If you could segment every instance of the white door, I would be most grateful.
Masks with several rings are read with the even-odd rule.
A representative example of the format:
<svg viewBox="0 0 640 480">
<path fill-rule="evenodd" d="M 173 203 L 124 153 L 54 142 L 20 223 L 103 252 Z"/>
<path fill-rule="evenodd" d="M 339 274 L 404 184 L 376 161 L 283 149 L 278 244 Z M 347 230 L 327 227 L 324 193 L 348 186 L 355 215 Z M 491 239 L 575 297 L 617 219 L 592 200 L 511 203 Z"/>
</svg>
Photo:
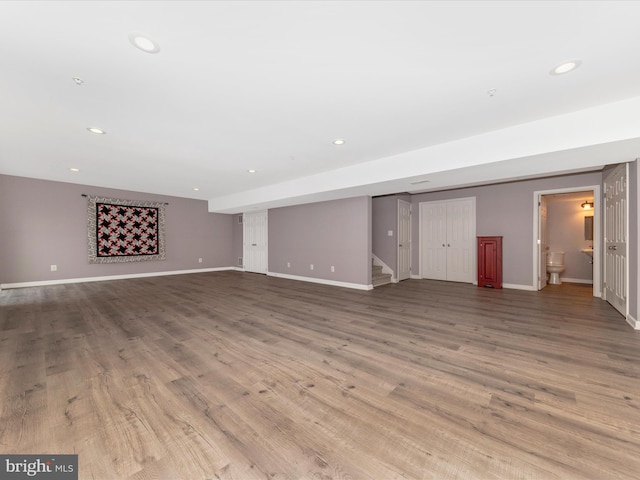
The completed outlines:
<svg viewBox="0 0 640 480">
<path fill-rule="evenodd" d="M 475 202 L 473 198 L 437 202 L 420 203 L 420 248 L 421 268 L 420 273 L 422 278 L 455 281 L 472 283 L 475 275 Z"/>
<path fill-rule="evenodd" d="M 398 200 L 398 220 L 397 233 L 398 249 L 397 280 L 400 281 L 410 278 L 411 272 L 411 203 L 402 200 Z"/>
<path fill-rule="evenodd" d="M 438 203 L 430 202 L 420 204 L 420 222 L 421 256 L 421 274 L 422 278 L 441 280 L 447 280 L 446 236 L 447 232 L 446 230 L 447 218 L 446 203 Z"/>
<path fill-rule="evenodd" d="M 267 211 L 261 211 L 257 212 L 243 213 L 243 261 L 244 271 L 267 274 L 268 260 L 267 256 L 268 248 L 268 215 Z"/>
<path fill-rule="evenodd" d="M 539 194 L 538 207 L 538 248 L 538 291 L 547 286 L 546 260 L 546 256 L 548 249 L 547 222 L 547 201 L 545 196 Z"/>
<path fill-rule="evenodd" d="M 604 279 L 604 295 L 606 300 L 623 315 L 627 316 L 627 290 L 628 286 L 627 275 L 627 241 L 628 217 L 627 164 L 620 164 L 604 179 L 605 205 L 605 236 L 604 240 L 605 252 Z"/>
<path fill-rule="evenodd" d="M 475 228 L 472 229 L 473 223 L 472 203 L 469 199 L 447 202 L 447 248 L 446 252 L 447 258 L 447 280 L 462 282 L 473 282 L 474 273 L 473 269 L 474 261 L 475 233 Z"/>
</svg>

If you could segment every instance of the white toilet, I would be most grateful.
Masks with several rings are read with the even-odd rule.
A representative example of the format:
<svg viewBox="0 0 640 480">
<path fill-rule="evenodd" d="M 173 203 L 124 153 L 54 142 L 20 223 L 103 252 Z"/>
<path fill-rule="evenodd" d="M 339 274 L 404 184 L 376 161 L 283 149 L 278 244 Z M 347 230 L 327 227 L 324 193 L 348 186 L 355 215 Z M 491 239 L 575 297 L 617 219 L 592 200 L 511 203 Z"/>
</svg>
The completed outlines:
<svg viewBox="0 0 640 480">
<path fill-rule="evenodd" d="M 549 274 L 549 284 L 561 284 L 560 275 L 565 270 L 564 257 L 564 252 L 547 252 L 546 265 L 546 269 Z"/>
</svg>

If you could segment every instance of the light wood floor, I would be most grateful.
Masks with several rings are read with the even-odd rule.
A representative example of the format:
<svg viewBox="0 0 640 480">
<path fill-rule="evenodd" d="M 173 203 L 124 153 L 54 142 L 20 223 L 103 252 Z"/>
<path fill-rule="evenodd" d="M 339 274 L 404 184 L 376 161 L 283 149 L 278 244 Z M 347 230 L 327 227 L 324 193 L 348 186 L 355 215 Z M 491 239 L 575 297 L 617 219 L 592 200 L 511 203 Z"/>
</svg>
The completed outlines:
<svg viewBox="0 0 640 480">
<path fill-rule="evenodd" d="M 481 289 L 470 285 L 414 279 L 364 292 L 236 272 L 198 274 L 0 291 L 0 453 L 79 453 L 79 478 L 100 480 L 203 479 L 638 479 L 640 475 L 640 336 L 607 303 L 592 297 L 590 287 L 574 285 L 550 286 L 541 292 Z"/>
</svg>

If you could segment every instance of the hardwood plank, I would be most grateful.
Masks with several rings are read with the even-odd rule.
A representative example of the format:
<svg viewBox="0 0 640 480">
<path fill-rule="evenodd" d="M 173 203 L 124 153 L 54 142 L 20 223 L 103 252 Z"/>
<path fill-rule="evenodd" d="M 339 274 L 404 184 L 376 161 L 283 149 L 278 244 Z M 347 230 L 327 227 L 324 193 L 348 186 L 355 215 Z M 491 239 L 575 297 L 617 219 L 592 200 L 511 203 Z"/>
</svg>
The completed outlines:
<svg viewBox="0 0 640 480">
<path fill-rule="evenodd" d="M 613 307 L 591 296 L 591 287 L 565 284 L 534 292 L 483 289 L 464 284 L 411 280 L 363 292 L 238 272 L 214 273 L 52 286 L 0 292 L 0 449 L 6 453 L 78 453 L 82 480 L 221 479 L 635 479 L 640 468 L 640 332 L 632 331 Z"/>
</svg>

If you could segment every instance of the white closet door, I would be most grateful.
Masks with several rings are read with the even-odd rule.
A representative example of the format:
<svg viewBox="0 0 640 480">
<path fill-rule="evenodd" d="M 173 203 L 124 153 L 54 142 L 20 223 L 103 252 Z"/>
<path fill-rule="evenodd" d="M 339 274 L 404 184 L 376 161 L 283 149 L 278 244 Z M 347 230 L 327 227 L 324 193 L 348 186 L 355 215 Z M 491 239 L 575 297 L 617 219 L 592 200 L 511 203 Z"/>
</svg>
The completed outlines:
<svg viewBox="0 0 640 480">
<path fill-rule="evenodd" d="M 606 178 L 604 182 L 605 200 L 605 249 L 604 294 L 607 301 L 622 314 L 627 316 L 627 246 L 628 212 L 627 169 L 627 164 L 620 164 Z"/>
<path fill-rule="evenodd" d="M 447 231 L 446 227 L 447 219 L 447 214 L 446 203 L 430 203 L 420 203 L 421 253 L 421 277 L 430 279 L 443 280 L 447 280 L 447 256 L 446 239 Z"/>
<path fill-rule="evenodd" d="M 447 280 L 472 283 L 474 278 L 474 268 L 475 227 L 472 229 L 473 222 L 472 201 L 467 199 L 447 203 Z"/>
<path fill-rule="evenodd" d="M 257 212 L 243 213 L 243 262 L 245 271 L 266 274 L 268 266 L 268 215 L 267 211 L 261 211 Z"/>
<path fill-rule="evenodd" d="M 420 274 L 422 278 L 473 283 L 475 275 L 475 198 L 466 198 L 439 202 L 428 202 L 420 204 L 420 249 L 421 267 Z"/>
</svg>

